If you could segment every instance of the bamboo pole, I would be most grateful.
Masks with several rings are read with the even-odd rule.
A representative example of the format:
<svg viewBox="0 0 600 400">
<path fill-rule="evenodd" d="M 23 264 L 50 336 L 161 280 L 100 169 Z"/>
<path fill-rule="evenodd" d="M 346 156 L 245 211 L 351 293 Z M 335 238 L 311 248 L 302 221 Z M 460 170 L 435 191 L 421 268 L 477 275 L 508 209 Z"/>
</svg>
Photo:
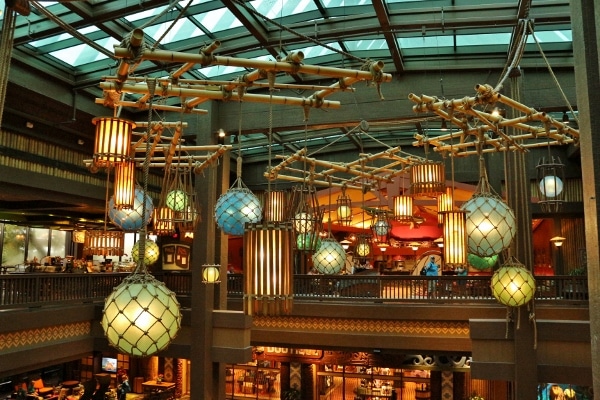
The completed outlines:
<svg viewBox="0 0 600 400">
<path fill-rule="evenodd" d="M 131 101 L 123 101 L 119 100 L 114 103 L 117 106 L 129 107 L 136 108 L 142 110 L 147 110 L 149 106 L 147 103 L 140 101 L 135 102 Z M 182 112 L 182 106 L 172 106 L 161 104 L 153 104 L 152 108 L 157 110 L 175 112 Z M 191 108 L 192 109 L 183 108 L 183 111 L 186 112 L 196 114 L 208 114 L 208 110 Z M 96 98 L 95 101 L 96 104 L 104 104 L 104 99 L 100 98 Z"/>
<path fill-rule="evenodd" d="M 140 57 L 145 60 L 160 61 L 172 63 L 196 63 L 204 66 L 213 65 L 233 66 L 238 67 L 256 69 L 262 69 L 268 71 L 276 71 L 294 74 L 299 73 L 333 77 L 346 77 L 355 78 L 359 80 L 372 80 L 374 76 L 370 71 L 360 71 L 341 68 L 304 65 L 295 65 L 289 62 L 277 61 L 253 60 L 241 58 L 218 56 L 211 56 L 203 54 L 193 54 L 180 52 L 161 50 L 145 50 Z M 118 46 L 114 46 L 115 57 L 120 58 L 131 59 L 136 57 L 128 49 Z M 381 82 L 390 82 L 392 78 L 391 74 L 382 73 L 381 76 Z"/>
<path fill-rule="evenodd" d="M 326 100 L 320 101 L 316 99 L 273 96 L 247 93 L 243 95 L 243 100 L 250 102 L 269 103 L 287 105 L 295 105 L 304 107 L 327 108 L 338 109 L 342 104 L 338 101 L 330 101 Z M 208 100 L 225 100 L 225 95 L 220 91 L 179 88 L 175 87 L 170 87 L 166 89 L 167 96 L 188 97 L 201 97 Z M 125 84 L 118 88 L 113 82 L 101 82 L 100 86 L 103 90 L 114 91 L 120 90 L 125 92 L 142 94 L 148 92 L 147 85 L 139 85 Z M 239 94 L 236 96 L 232 96 L 232 100 L 241 100 Z"/>
</svg>

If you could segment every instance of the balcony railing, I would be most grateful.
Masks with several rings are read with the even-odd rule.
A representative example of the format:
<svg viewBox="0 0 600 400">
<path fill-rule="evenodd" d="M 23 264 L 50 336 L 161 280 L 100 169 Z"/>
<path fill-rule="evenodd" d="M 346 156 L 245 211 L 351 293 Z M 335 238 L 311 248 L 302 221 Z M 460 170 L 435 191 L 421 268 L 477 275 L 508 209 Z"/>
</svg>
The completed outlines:
<svg viewBox="0 0 600 400">
<path fill-rule="evenodd" d="M 491 292 L 489 276 L 444 276 L 436 277 L 369 275 L 295 275 L 294 280 L 294 296 L 296 300 L 392 302 L 420 302 L 425 301 L 448 302 L 495 301 Z M 67 274 L 63 273 L 28 273 L 24 274 L 0 274 L 0 308 L 35 307 L 49 304 L 100 301 L 110 294 L 126 275 L 122 273 Z M 544 276 L 536 278 L 537 286 L 536 301 L 587 302 L 588 298 L 587 276 Z M 191 296 L 192 276 L 191 272 L 164 273 L 153 273 L 157 279 L 163 282 L 180 297 Z M 243 274 L 228 274 L 226 282 L 229 298 L 239 298 L 243 297 Z M 429 291 L 430 283 L 435 287 Z"/>
</svg>

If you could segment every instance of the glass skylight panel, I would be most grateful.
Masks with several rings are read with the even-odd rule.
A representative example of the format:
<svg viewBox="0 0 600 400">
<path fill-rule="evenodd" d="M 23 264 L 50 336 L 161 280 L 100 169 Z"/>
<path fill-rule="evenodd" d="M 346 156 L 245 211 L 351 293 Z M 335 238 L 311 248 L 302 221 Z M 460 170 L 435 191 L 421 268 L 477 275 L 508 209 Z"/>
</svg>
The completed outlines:
<svg viewBox="0 0 600 400">
<path fill-rule="evenodd" d="M 345 41 L 344 43 L 349 51 L 358 51 L 379 50 L 383 50 L 388 49 L 387 42 L 383 39 L 366 39 L 368 40 L 363 40 Z"/>
<path fill-rule="evenodd" d="M 315 2 L 312 0 L 286 0 L 282 1 L 276 0 L 252 0 L 250 3 L 255 10 L 267 17 L 275 20 L 278 18 L 299 14 L 305 12 L 312 11 L 317 9 Z"/>
<path fill-rule="evenodd" d="M 431 36 L 419 37 L 399 38 L 398 41 L 400 48 L 408 49 L 411 48 L 423 48 L 427 47 L 431 48 L 440 47 L 448 47 L 454 45 L 454 41 L 453 36 L 447 35 L 442 36 Z"/>
<path fill-rule="evenodd" d="M 553 43 L 572 42 L 572 30 L 553 30 L 551 31 L 536 31 L 535 36 L 540 43 Z M 528 38 L 528 43 L 534 43 L 535 40 L 531 34 Z"/>
<path fill-rule="evenodd" d="M 203 36 L 204 34 L 198 27 L 186 19 L 180 19 L 173 25 L 171 21 L 154 25 L 144 28 L 144 32 L 157 41 L 160 40 L 160 43 L 165 44 L 175 42 L 181 40 L 188 39 L 191 37 Z"/>
<path fill-rule="evenodd" d="M 159 7 L 151 9 L 144 10 L 137 13 L 132 14 L 125 17 L 126 21 L 133 22 L 148 18 L 151 18 L 163 12 L 163 10 L 167 7 L 165 6 L 161 7 Z"/>
<path fill-rule="evenodd" d="M 109 58 L 104 54 L 99 52 L 86 44 L 79 45 L 63 49 L 49 53 L 49 54 L 62 61 L 74 67 Z M 108 48 L 113 49 L 112 44 L 116 42 L 111 38 L 107 38 L 96 42 L 98 44 L 108 49 Z"/>
<path fill-rule="evenodd" d="M 303 51 L 305 60 L 312 58 L 320 57 L 336 53 L 334 51 L 322 46 L 318 46 L 313 46 L 302 49 L 299 49 Z M 341 51 L 341 47 L 340 47 L 339 43 L 335 42 L 333 43 L 327 43 L 327 45 L 333 48 L 337 49 Z"/>
<path fill-rule="evenodd" d="M 349 7 L 363 5 L 370 5 L 372 4 L 372 0 L 324 0 L 322 4 L 326 7 Z"/>
<path fill-rule="evenodd" d="M 233 14 L 229 9 L 223 7 L 215 10 L 212 10 L 206 13 L 194 16 L 195 19 L 201 24 L 210 32 L 219 32 L 224 30 L 242 26 L 242 24 Z"/>
</svg>

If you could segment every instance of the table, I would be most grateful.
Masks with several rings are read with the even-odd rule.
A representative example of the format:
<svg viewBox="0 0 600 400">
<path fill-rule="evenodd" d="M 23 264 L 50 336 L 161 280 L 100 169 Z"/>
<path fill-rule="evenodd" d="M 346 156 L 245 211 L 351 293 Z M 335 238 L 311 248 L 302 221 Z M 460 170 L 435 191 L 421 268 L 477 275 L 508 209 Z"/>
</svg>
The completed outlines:
<svg viewBox="0 0 600 400">
<path fill-rule="evenodd" d="M 159 383 L 154 380 L 150 381 L 144 382 L 142 384 L 142 388 L 144 393 L 148 393 L 154 391 L 164 391 L 174 389 L 175 385 L 175 383 L 171 382 L 164 382 L 164 381 Z"/>
</svg>

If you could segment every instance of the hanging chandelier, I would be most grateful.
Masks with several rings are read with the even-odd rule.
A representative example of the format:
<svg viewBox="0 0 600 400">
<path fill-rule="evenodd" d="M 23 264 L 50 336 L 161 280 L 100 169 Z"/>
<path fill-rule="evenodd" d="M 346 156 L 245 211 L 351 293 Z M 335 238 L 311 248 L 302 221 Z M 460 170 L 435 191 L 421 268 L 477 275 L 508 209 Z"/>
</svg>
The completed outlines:
<svg viewBox="0 0 600 400">
<path fill-rule="evenodd" d="M 316 189 L 311 185 L 303 185 L 294 187 L 290 202 L 291 216 L 290 220 L 292 224 L 296 237 L 295 243 L 297 244 L 296 250 L 301 251 L 313 252 L 317 249 L 320 239 L 320 234 L 322 230 L 323 212 L 320 208 L 318 203 Z"/>
</svg>

